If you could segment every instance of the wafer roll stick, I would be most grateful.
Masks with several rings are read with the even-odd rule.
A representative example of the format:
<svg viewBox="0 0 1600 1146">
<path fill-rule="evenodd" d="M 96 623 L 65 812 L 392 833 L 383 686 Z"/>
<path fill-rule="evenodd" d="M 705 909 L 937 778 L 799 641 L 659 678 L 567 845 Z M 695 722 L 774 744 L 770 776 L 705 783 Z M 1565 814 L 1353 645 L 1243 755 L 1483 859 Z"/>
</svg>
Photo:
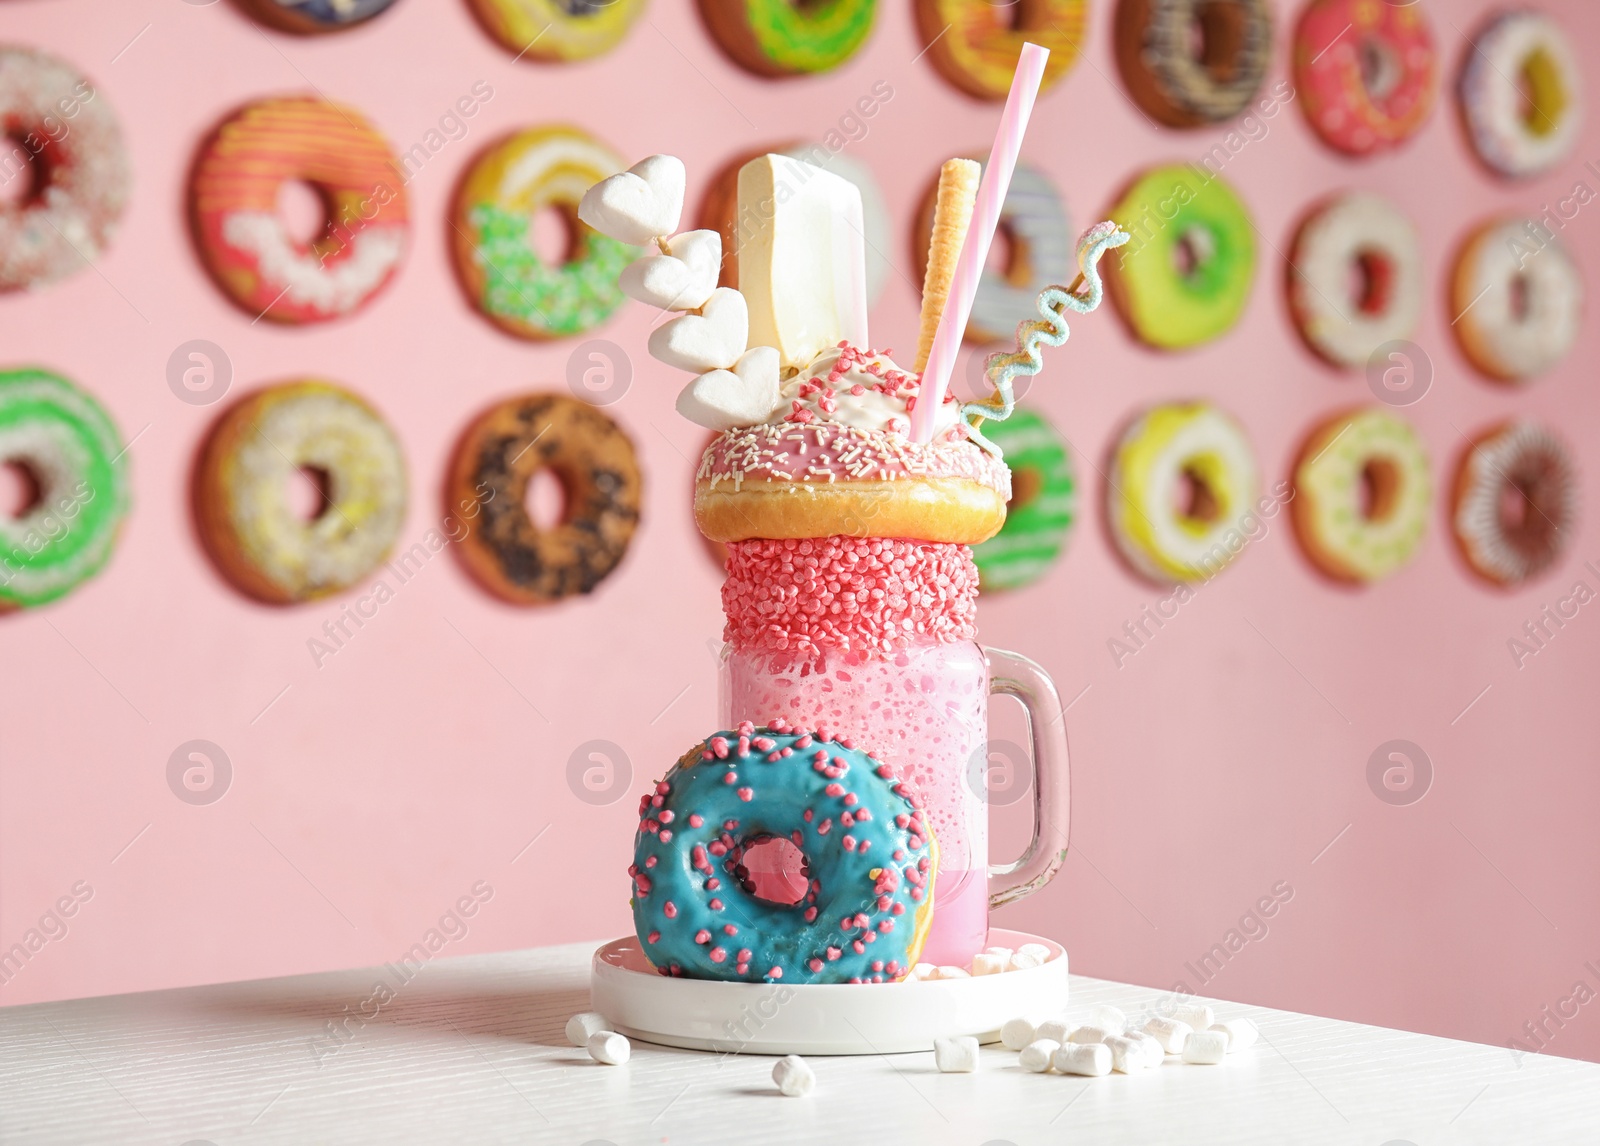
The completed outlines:
<svg viewBox="0 0 1600 1146">
<path fill-rule="evenodd" d="M 981 165 L 973 160 L 951 159 L 942 166 L 939 178 L 923 291 L 918 344 L 914 370 L 920 373 L 926 365 L 952 283 L 959 255 L 968 231 L 981 172 Z"/>
</svg>

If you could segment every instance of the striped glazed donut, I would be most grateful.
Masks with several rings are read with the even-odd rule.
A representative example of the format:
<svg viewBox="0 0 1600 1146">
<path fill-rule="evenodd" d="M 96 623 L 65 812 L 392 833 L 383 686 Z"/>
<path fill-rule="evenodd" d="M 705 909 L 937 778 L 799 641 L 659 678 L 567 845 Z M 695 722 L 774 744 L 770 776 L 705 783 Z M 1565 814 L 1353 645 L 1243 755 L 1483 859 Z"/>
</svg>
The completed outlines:
<svg viewBox="0 0 1600 1146">
<path fill-rule="evenodd" d="M 32 502 L 15 518 L 0 516 L 0 611 L 37 606 L 62 597 L 100 571 L 110 557 L 129 502 L 125 448 L 109 415 L 94 398 L 62 377 L 40 370 L 26 369 L 0 372 L 0 462 L 21 468 L 34 486 Z"/>
<path fill-rule="evenodd" d="M 1009 341 L 1019 322 L 1037 317 L 1037 293 L 1050 284 L 1067 282 L 1074 268 L 1074 241 L 1065 205 L 1050 179 L 1033 166 L 1018 162 L 1003 204 L 998 229 L 1009 245 L 1006 269 L 999 273 L 987 268 L 982 272 L 964 336 L 970 341 L 981 343 Z M 916 266 L 927 265 L 937 187 L 936 180 L 924 198 L 917 226 Z"/>
<path fill-rule="evenodd" d="M 387 143 L 356 110 L 309 97 L 286 97 L 251 103 L 222 124 L 201 151 L 190 186 L 190 212 L 200 251 L 215 280 L 238 305 L 253 316 L 290 324 L 323 321 L 355 312 L 385 286 L 397 272 L 407 248 L 409 225 L 404 177 Z M 278 214 L 279 189 L 290 179 L 307 182 L 323 197 L 327 216 L 326 229 L 308 245 L 290 237 Z"/>
<path fill-rule="evenodd" d="M 355 584 L 385 560 L 403 524 L 407 502 L 405 466 L 398 441 L 381 417 L 359 397 L 329 382 L 299 381 L 268 387 L 236 403 L 219 419 L 202 452 L 194 489 L 196 519 L 207 548 L 223 574 L 244 593 L 268 603 L 289 603 L 327 596 Z M 325 478 L 327 503 L 310 521 L 303 520 L 290 505 L 287 494 L 295 470 L 316 472 Z"/>
<path fill-rule="evenodd" d="M 638 250 L 594 230 L 577 218 L 576 208 L 586 190 L 625 167 L 617 155 L 583 131 L 562 125 L 525 130 L 492 146 L 474 164 L 461 184 L 454 209 L 453 237 L 457 269 L 471 299 L 483 313 L 508 333 L 531 339 L 552 339 L 580 333 L 602 323 L 625 299 L 617 280 Z M 572 237 L 567 258 L 558 265 L 547 264 L 528 242 L 536 213 L 548 206 L 563 211 Z"/>
<path fill-rule="evenodd" d="M 1502 586 L 1522 582 L 1550 568 L 1569 547 L 1577 523 L 1578 482 L 1574 463 L 1561 440 L 1533 422 L 1517 421 L 1498 426 L 1476 438 L 1460 464 L 1456 477 L 1452 523 L 1461 552 L 1474 571 L 1487 580 Z"/>
<path fill-rule="evenodd" d="M 20 198 L 0 205 L 0 290 L 36 288 L 74 274 L 90 263 L 111 242 L 126 204 L 130 174 L 121 131 L 106 97 L 71 66 L 40 52 L 18 47 L 0 47 L 0 141 L 0 171 L 7 182 L 14 177 L 32 178 L 32 187 Z M 18 168 L 16 145 L 26 152 L 32 171 Z"/>
<path fill-rule="evenodd" d="M 1125 83 L 1139 106 L 1166 125 L 1181 127 L 1223 122 L 1246 111 L 1265 78 L 1272 51 L 1272 19 L 1266 0 L 1119 0 L 1116 27 L 1116 56 Z M 1197 28 L 1201 34 L 1201 50 L 1197 54 L 1191 41 Z"/>
<path fill-rule="evenodd" d="M 940 73 L 957 88 L 979 99 L 1005 100 L 1024 44 L 1030 41 L 1050 50 L 1040 90 L 1046 92 L 1074 65 L 1087 32 L 1087 0 L 1026 0 L 1017 4 L 993 0 L 916 0 L 915 12 L 926 55 Z"/>
<path fill-rule="evenodd" d="M 337 32 L 363 23 L 388 10 L 396 0 L 246 0 L 248 9 L 264 23 L 283 30 L 305 34 Z"/>
<path fill-rule="evenodd" d="M 1002 452 L 1012 475 L 1013 494 L 1008 503 L 1005 524 L 997 535 L 971 548 L 983 592 L 1023 587 L 1042 577 L 1061 555 L 1077 512 L 1077 490 L 1072 459 L 1066 442 L 1047 420 L 1032 411 L 1018 409 L 1009 419 L 985 422 L 983 432 Z"/>
</svg>

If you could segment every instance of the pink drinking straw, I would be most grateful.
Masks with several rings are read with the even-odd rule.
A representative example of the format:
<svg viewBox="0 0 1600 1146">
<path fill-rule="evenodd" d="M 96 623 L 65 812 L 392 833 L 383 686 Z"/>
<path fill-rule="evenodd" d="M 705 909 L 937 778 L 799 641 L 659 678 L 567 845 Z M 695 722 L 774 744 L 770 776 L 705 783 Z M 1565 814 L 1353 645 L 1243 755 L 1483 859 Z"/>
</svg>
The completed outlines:
<svg viewBox="0 0 1600 1146">
<path fill-rule="evenodd" d="M 1020 149 L 1022 139 L 1042 80 L 1049 50 L 1028 42 L 1023 47 L 996 136 L 975 197 L 973 217 L 954 272 L 951 286 L 929 354 L 910 424 L 912 441 L 930 442 L 938 408 L 942 405 Z"/>
</svg>

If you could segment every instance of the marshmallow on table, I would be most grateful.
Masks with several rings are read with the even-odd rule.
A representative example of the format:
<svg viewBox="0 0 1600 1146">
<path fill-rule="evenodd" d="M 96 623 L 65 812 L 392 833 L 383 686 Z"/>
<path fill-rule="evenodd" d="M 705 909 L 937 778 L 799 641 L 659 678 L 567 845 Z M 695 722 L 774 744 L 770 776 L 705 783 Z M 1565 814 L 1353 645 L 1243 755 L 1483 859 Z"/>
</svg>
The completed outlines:
<svg viewBox="0 0 1600 1146">
<path fill-rule="evenodd" d="M 978 1067 L 979 1044 L 975 1037 L 963 1036 L 952 1038 L 939 1038 L 934 1040 L 935 1064 L 941 1073 L 974 1073 Z"/>
<path fill-rule="evenodd" d="M 1211 1065 L 1221 1063 L 1227 1051 L 1229 1037 L 1227 1031 L 1207 1030 L 1192 1031 L 1185 1040 L 1182 1055 L 1184 1063 Z"/>
<path fill-rule="evenodd" d="M 971 965 L 971 973 L 975 976 L 982 976 L 1002 973 L 1006 970 L 1007 960 L 999 955 L 985 952 L 974 956 Z"/>
<path fill-rule="evenodd" d="M 1050 1019 L 1037 1025 L 1034 1038 L 1039 1039 L 1048 1039 L 1061 1043 L 1069 1042 L 1069 1036 L 1073 1030 L 1072 1024 L 1063 1019 Z"/>
<path fill-rule="evenodd" d="M 1054 1068 L 1061 1073 L 1095 1077 L 1107 1075 L 1112 1070 L 1112 1053 L 1108 1047 L 1100 1043 L 1088 1044 L 1069 1044 L 1060 1046 L 1053 1057 Z"/>
<path fill-rule="evenodd" d="M 1040 1037 L 1032 1020 L 1024 1017 L 1018 1017 L 1005 1021 L 1000 1030 L 1002 1044 L 1009 1050 L 1020 1051 Z M 1059 1043 L 1061 1039 L 1055 1039 Z"/>
<path fill-rule="evenodd" d="M 772 1073 L 773 1081 L 784 1096 L 797 1097 L 809 1094 L 815 1087 L 815 1074 L 807 1062 L 799 1056 L 791 1054 L 783 1057 L 775 1064 Z"/>
<path fill-rule="evenodd" d="M 640 246 L 674 233 L 678 227 L 685 192 L 686 172 L 682 161 L 673 156 L 653 155 L 641 161 L 628 170 L 611 176 L 590 187 L 580 200 L 578 215 L 580 220 L 601 233 L 626 244 Z"/>
<path fill-rule="evenodd" d="M 1105 1004 L 1099 1004 L 1091 1009 L 1087 1025 L 1103 1029 L 1112 1034 L 1123 1034 L 1128 1026 L 1125 1014 L 1118 1008 Z"/>
<path fill-rule="evenodd" d="M 1020 1065 L 1025 1069 L 1035 1073 L 1044 1073 L 1050 1070 L 1054 1056 L 1061 1044 L 1051 1039 L 1037 1039 L 1022 1049 L 1019 1058 Z"/>
<path fill-rule="evenodd" d="M 1176 1054 L 1181 1053 L 1184 1041 L 1192 1029 L 1188 1024 L 1180 1020 L 1157 1016 L 1147 1021 L 1142 1030 L 1158 1041 L 1166 1053 Z"/>
<path fill-rule="evenodd" d="M 1113 1033 L 1102 1028 L 1087 1025 L 1073 1029 L 1067 1041 L 1076 1044 L 1087 1044 L 1104 1043 L 1109 1037 L 1113 1037 Z"/>
<path fill-rule="evenodd" d="M 1171 1013 L 1169 1017 L 1187 1023 L 1193 1030 L 1204 1031 L 1216 1022 L 1214 1011 L 1209 1005 L 1189 1004 L 1176 1007 Z"/>
<path fill-rule="evenodd" d="M 626 1037 L 618 1033 L 607 1031 L 594 1033 L 587 1041 L 587 1049 L 592 1058 L 605 1065 L 621 1065 L 628 1062 L 631 1052 L 631 1046 Z"/>
<path fill-rule="evenodd" d="M 1161 1042 L 1146 1032 L 1134 1030 L 1127 1031 L 1125 1037 L 1138 1043 L 1148 1067 L 1155 1068 L 1164 1065 L 1165 1049 Z"/>
<path fill-rule="evenodd" d="M 1258 1030 L 1249 1019 L 1225 1020 L 1212 1025 L 1208 1030 L 1221 1032 L 1228 1036 L 1225 1052 L 1230 1054 L 1247 1048 L 1257 1040 Z"/>
<path fill-rule="evenodd" d="M 586 1047 L 590 1038 L 597 1033 L 610 1030 L 611 1023 L 602 1015 L 594 1012 L 586 1012 L 572 1015 L 565 1027 L 565 1034 L 573 1046 Z"/>
<path fill-rule="evenodd" d="M 1107 1035 L 1103 1044 L 1110 1050 L 1113 1071 L 1130 1074 L 1148 1067 L 1149 1063 L 1146 1051 L 1140 1041 L 1117 1035 Z"/>
</svg>

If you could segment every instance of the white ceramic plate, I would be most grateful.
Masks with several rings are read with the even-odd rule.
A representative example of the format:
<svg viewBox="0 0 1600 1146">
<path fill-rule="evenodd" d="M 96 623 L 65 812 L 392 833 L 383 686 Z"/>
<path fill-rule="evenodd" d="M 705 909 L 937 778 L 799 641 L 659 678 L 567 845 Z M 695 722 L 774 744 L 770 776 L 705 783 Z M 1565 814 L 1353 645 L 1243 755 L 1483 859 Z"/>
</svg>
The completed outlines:
<svg viewBox="0 0 1600 1146">
<path fill-rule="evenodd" d="M 989 944 L 1014 948 L 1037 942 L 1050 948 L 1051 958 L 1039 968 L 947 981 L 912 981 L 875 985 L 792 985 L 764 983 L 733 983 L 662 976 L 646 961 L 636 937 L 615 940 L 596 950 L 591 967 L 591 1005 L 625 1035 L 655 1044 L 725 1053 L 839 1055 L 898 1053 L 930 1050 L 935 1037 L 975 1036 L 982 1042 L 997 1042 L 1002 1023 L 1019 1015 L 1052 1015 L 1064 1010 L 1068 1000 L 1068 960 L 1064 948 L 1050 940 L 1019 932 L 991 929 Z"/>
</svg>

